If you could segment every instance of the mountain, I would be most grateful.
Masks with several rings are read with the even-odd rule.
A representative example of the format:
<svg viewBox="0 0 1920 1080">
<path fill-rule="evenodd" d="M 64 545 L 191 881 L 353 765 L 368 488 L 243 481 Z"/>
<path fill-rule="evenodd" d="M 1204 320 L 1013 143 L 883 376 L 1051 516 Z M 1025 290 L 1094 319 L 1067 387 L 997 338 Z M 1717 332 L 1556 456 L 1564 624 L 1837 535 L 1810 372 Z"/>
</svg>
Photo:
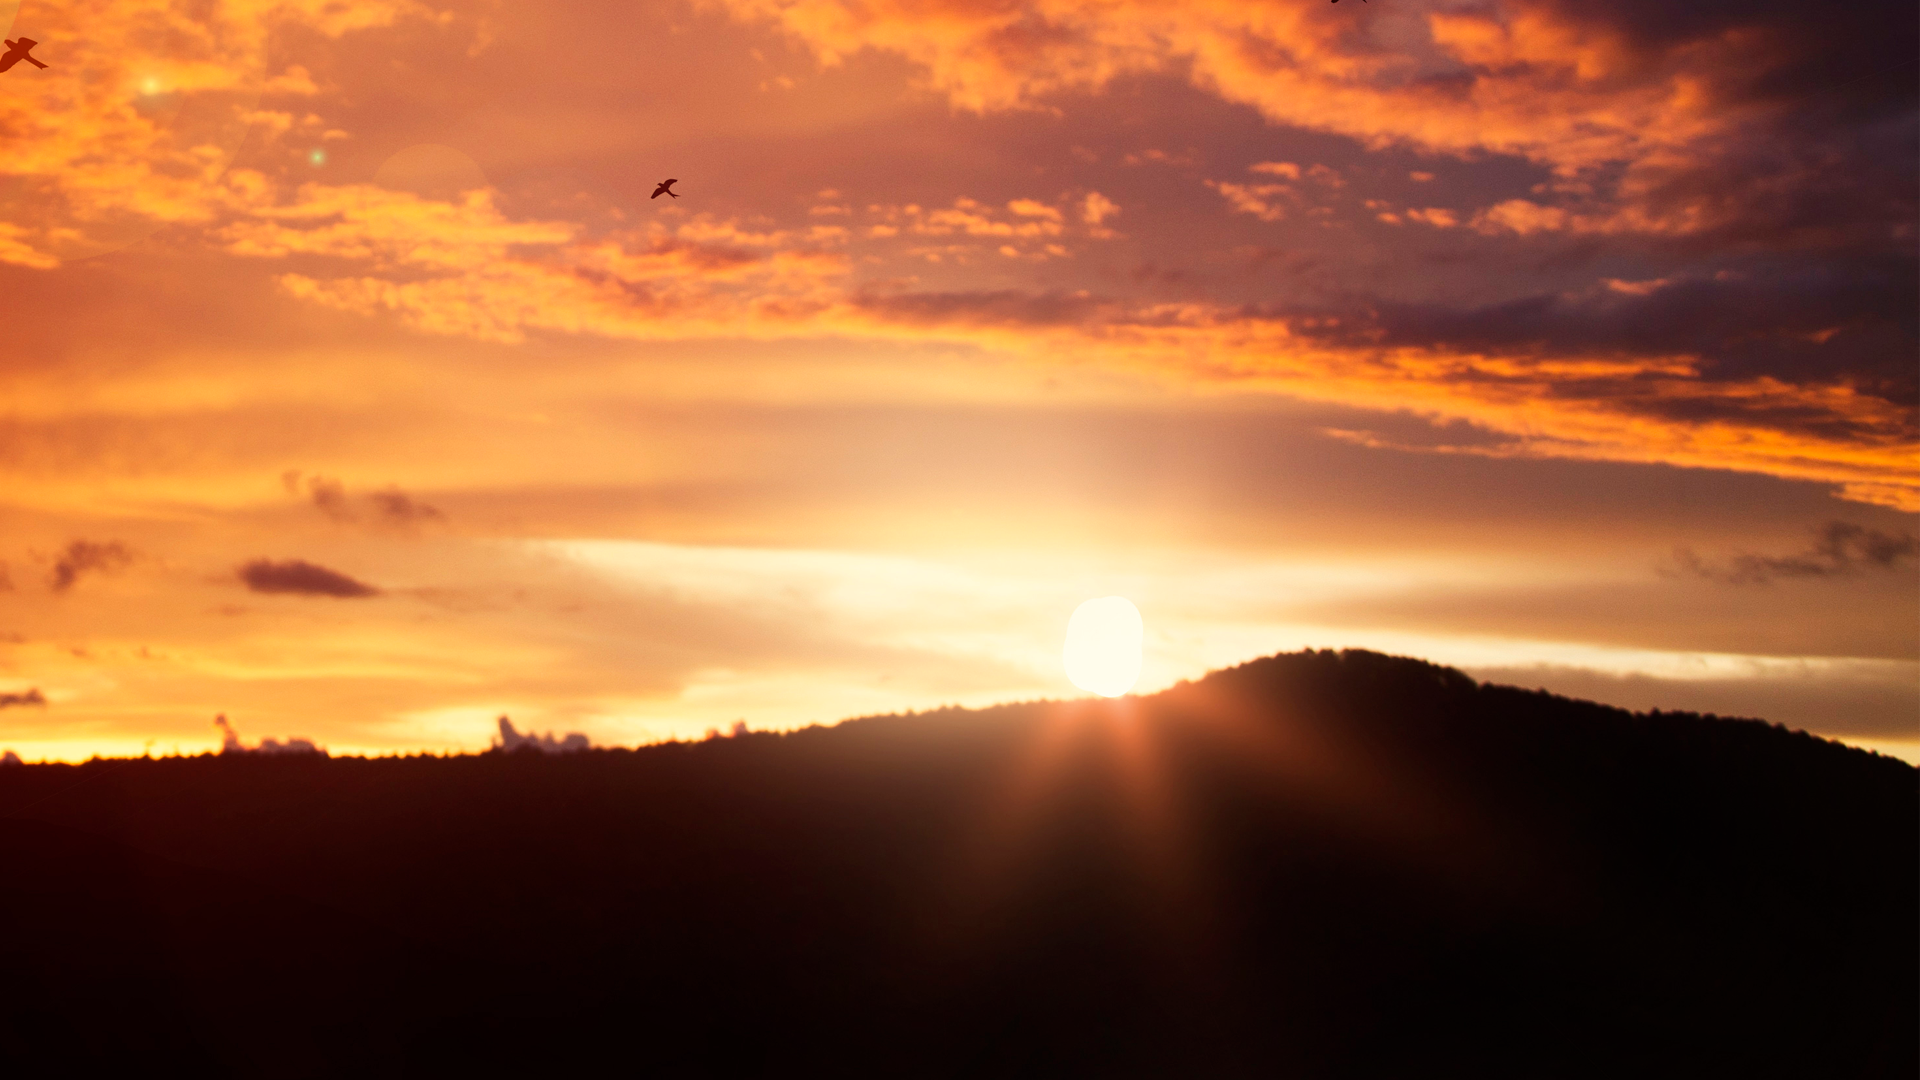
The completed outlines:
<svg viewBox="0 0 1920 1080">
<path fill-rule="evenodd" d="M 630 750 L 373 759 L 212 756 L 1 769 L 0 1062 L 12 1075 L 170 1070 L 199 1076 L 686 1075 L 1489 1077 L 1751 1076 L 1912 1077 L 1920 1063 L 1920 887 L 1916 771 L 1904 763 L 1751 720 L 1627 711 L 1474 681 L 1425 662 L 1353 651 L 1275 655 L 1146 697 L 956 709 Z"/>
</svg>

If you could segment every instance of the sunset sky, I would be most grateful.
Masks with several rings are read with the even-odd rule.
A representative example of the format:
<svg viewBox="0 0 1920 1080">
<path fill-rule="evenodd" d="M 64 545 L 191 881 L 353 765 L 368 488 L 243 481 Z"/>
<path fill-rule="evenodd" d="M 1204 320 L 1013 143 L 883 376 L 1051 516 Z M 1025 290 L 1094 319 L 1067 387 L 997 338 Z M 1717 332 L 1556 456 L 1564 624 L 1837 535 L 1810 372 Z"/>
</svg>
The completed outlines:
<svg viewBox="0 0 1920 1080">
<path fill-rule="evenodd" d="M 614 746 L 937 706 L 1075 695 L 1059 656 L 1068 616 L 1088 597 L 1128 596 L 1145 618 L 1144 692 L 1279 650 L 1363 647 L 1459 666 L 1474 676 L 1619 704 L 1755 716 L 1920 757 L 1920 424 L 1916 418 L 1919 17 L 1911 1 L 1277 0 L 366 0 L 28 0 L 0 17 L 47 65 L 0 73 L 0 746 L 31 760 L 212 749 L 224 713 L 245 739 L 307 737 L 339 754 L 484 749 L 497 717 Z"/>
</svg>

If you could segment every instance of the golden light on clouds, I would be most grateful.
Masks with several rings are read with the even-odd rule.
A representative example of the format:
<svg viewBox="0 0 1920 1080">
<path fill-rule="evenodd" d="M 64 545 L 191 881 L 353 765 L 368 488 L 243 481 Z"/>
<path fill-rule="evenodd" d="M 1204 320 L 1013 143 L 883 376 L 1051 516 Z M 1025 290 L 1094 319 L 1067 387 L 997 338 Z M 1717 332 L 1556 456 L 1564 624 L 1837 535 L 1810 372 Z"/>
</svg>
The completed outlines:
<svg viewBox="0 0 1920 1080">
<path fill-rule="evenodd" d="M 83 0 L 23 7 L 13 22 L 51 67 L 0 74 L 0 284 L 15 306 L 0 384 L 0 692 L 46 699 L 0 708 L 0 742 L 34 755 L 214 744 L 216 712 L 255 737 L 311 737 L 336 749 L 479 748 L 497 718 L 620 742 L 1062 692 L 1060 613 L 1120 591 L 1154 613 L 1137 676 L 1144 691 L 1281 648 L 1364 645 L 1636 702 L 1759 712 L 1859 739 L 1910 735 L 1917 641 L 1910 622 L 1920 451 L 1914 372 L 1913 61 L 1855 12 L 1791 5 L 1692 12 L 1525 1 L 1385 4 L 722 0 L 603 7 L 225 0 L 193 7 Z"/>
</svg>

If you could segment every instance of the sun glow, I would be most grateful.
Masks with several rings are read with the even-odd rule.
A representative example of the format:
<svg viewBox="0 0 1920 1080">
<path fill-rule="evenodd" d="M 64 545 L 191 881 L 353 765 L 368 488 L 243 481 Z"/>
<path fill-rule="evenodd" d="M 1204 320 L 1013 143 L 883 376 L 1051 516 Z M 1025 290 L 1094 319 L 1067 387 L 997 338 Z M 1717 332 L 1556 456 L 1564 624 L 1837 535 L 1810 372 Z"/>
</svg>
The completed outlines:
<svg viewBox="0 0 1920 1080">
<path fill-rule="evenodd" d="M 1108 697 L 1120 697 L 1131 689 L 1140 677 L 1142 662 L 1143 624 L 1138 608 L 1122 596 L 1109 596 L 1086 601 L 1077 608 L 1069 620 L 1063 653 L 1064 666 L 1068 678 L 1080 689 Z"/>
</svg>

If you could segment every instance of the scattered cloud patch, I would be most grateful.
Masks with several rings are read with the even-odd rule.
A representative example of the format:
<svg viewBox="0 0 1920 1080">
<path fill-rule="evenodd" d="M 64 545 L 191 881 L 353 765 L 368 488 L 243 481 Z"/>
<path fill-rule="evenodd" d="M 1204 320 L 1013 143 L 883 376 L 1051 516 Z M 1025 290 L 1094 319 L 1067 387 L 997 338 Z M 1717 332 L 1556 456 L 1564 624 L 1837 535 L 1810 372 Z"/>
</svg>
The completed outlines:
<svg viewBox="0 0 1920 1080">
<path fill-rule="evenodd" d="M 1444 208 L 1431 207 L 1422 209 L 1409 208 L 1404 215 L 1409 220 L 1416 221 L 1441 229 L 1452 228 L 1459 224 L 1459 219 L 1455 212 Z"/>
<path fill-rule="evenodd" d="M 380 590 L 338 572 L 301 560 L 278 562 L 263 559 L 249 562 L 241 566 L 236 573 L 251 592 L 355 598 L 379 595 Z"/>
<path fill-rule="evenodd" d="M 393 484 L 385 490 L 372 492 L 361 497 L 368 506 L 376 523 L 393 526 L 407 526 L 446 519 L 442 511 L 409 495 Z M 343 522 L 359 521 L 361 516 L 353 508 L 344 484 L 338 479 L 315 475 L 305 478 L 304 487 L 313 506 L 332 520 Z M 298 470 L 290 470 L 282 474 L 282 484 L 289 494 L 298 495 L 302 488 L 302 473 Z"/>
<path fill-rule="evenodd" d="M 1488 236 L 1505 232 L 1527 237 L 1535 233 L 1559 231 L 1568 227 L 1570 216 L 1564 209 L 1546 206 L 1523 199 L 1512 199 L 1480 211 L 1472 219 L 1472 228 Z"/>
<path fill-rule="evenodd" d="M 1121 206 L 1096 190 L 1087 194 L 1081 201 L 1080 219 L 1090 227 L 1090 235 L 1099 239 L 1113 239 L 1119 234 L 1104 225 L 1105 220 L 1121 213 Z"/>
<path fill-rule="evenodd" d="M 1208 180 L 1206 184 L 1220 193 L 1228 202 L 1233 211 L 1252 215 L 1265 222 L 1275 222 L 1285 219 L 1288 210 L 1277 202 L 1282 197 L 1293 196 L 1293 188 L 1284 184 L 1245 184 Z"/>
<path fill-rule="evenodd" d="M 15 707 L 45 707 L 48 702 L 39 688 L 31 688 L 23 692 L 16 692 L 0 693 L 0 709 Z"/>
<path fill-rule="evenodd" d="M 58 60 L 31 79 L 12 79 L 0 101 L 0 127 L 17 147 L 33 148 L 10 159 L 11 190 L 0 195 L 8 220 L 29 224 L 0 231 L 0 261 L 43 270 L 123 246 L 168 223 L 208 223 L 257 192 L 259 186 L 234 182 L 226 167 L 259 111 L 261 95 L 307 97 L 318 90 L 307 70 L 294 66 L 271 78 L 265 63 L 275 31 L 289 26 L 335 38 L 349 32 L 391 25 L 404 17 L 439 18 L 415 0 L 369 0 L 348 4 L 292 0 L 205 0 L 188 11 L 167 5 L 113 0 L 75 0 L 34 12 L 33 32 L 43 41 L 58 42 Z M 269 121 L 261 130 L 271 139 L 276 126 Z"/>
<path fill-rule="evenodd" d="M 381 521 L 396 525 L 409 525 L 431 520 L 444 520 L 445 515 L 436 508 L 413 498 L 395 487 L 391 487 L 387 490 L 371 493 L 366 497 L 373 505 Z"/>
<path fill-rule="evenodd" d="M 1632 296 L 1649 296 L 1660 289 L 1673 284 L 1673 280 L 1669 278 L 1633 281 L 1611 278 L 1603 280 L 1609 291 Z"/>
<path fill-rule="evenodd" d="M 1181 167 L 1197 164 L 1199 156 L 1197 151 L 1191 148 L 1177 155 L 1155 148 L 1150 148 L 1138 153 L 1128 153 L 1122 160 L 1123 164 L 1129 166 L 1138 166 L 1146 163 L 1150 163 Z"/>
<path fill-rule="evenodd" d="M 307 483 L 310 499 L 315 508 L 330 518 L 339 521 L 353 520 L 353 514 L 348 504 L 343 483 L 335 479 L 315 476 L 308 479 Z"/>
<path fill-rule="evenodd" d="M 1676 551 L 1675 560 L 1683 572 L 1727 584 L 1765 584 L 1777 579 L 1825 578 L 1851 576 L 1870 571 L 1896 570 L 1920 553 L 1920 536 L 1890 533 L 1836 520 L 1817 529 L 1814 543 L 1802 551 L 1784 556 L 1741 554 L 1720 562 L 1710 562 L 1685 547 Z"/>
<path fill-rule="evenodd" d="M 1260 162 L 1248 167 L 1251 172 L 1282 177 L 1291 180 L 1299 180 L 1302 174 L 1299 166 L 1292 162 Z"/>
<path fill-rule="evenodd" d="M 116 541 L 101 543 L 76 539 L 68 545 L 57 558 L 50 575 L 50 585 L 55 592 L 65 592 L 71 588 L 84 576 L 95 573 L 111 573 L 126 566 L 132 559 L 132 553 L 122 544 Z"/>
</svg>

